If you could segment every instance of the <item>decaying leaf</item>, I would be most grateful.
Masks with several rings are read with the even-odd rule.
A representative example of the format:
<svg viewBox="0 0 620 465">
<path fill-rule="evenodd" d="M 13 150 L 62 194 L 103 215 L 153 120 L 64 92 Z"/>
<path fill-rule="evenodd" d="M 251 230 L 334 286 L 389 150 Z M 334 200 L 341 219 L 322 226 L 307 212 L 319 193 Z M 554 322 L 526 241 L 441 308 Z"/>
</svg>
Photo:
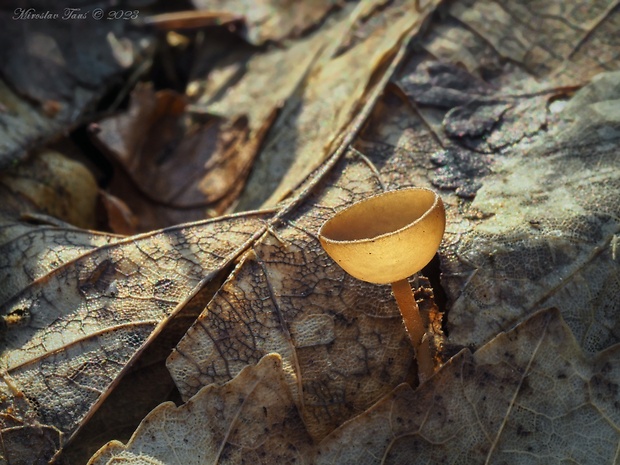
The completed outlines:
<svg viewBox="0 0 620 465">
<path fill-rule="evenodd" d="M 245 213 L 125 238 L 92 233 L 30 214 L 3 224 L 0 324 L 0 463 L 45 463 L 83 429 L 125 374 L 152 359 L 144 355 L 148 345 L 168 354 L 188 326 L 203 311 L 167 361 L 186 406 L 161 405 L 126 446 L 112 442 L 97 458 L 136 463 L 186 463 L 167 454 L 197 452 L 182 440 L 212 431 L 215 422 L 195 416 L 196 404 L 237 406 L 239 390 L 255 387 L 232 420 L 211 446 L 220 460 L 262 462 L 273 455 L 310 463 L 613 463 L 618 461 L 618 297 L 620 292 L 618 203 L 619 77 L 615 72 L 619 56 L 617 1 L 602 1 L 569 7 L 558 1 L 542 6 L 533 2 L 468 0 L 445 3 L 439 15 L 430 15 L 444 1 L 376 1 L 330 9 L 327 1 L 304 19 L 285 4 L 273 23 L 257 24 L 259 9 L 247 12 L 246 24 L 259 41 L 295 37 L 293 41 L 230 50 L 212 44 L 186 93 L 194 104 L 183 109 L 204 131 L 220 147 L 257 146 L 278 109 L 282 108 L 237 209 L 280 202 L 274 210 Z M 431 278 L 448 316 L 449 346 L 444 358 L 465 345 L 478 351 L 463 351 L 417 391 L 402 383 L 413 379 L 415 365 L 397 308 L 387 288 L 361 283 L 348 276 L 323 253 L 315 232 L 335 211 L 376 192 L 412 185 L 439 188 L 448 210 L 448 230 Z M 67 35 L 84 32 L 86 21 L 63 32 L 42 22 L 25 28 L 28 40 L 3 50 L 0 123 L 12 136 L 2 148 L 6 166 L 19 150 L 76 123 L 109 78 L 133 60 L 133 46 L 115 29 L 104 34 L 114 62 L 105 72 L 92 68 L 80 44 L 77 57 L 61 53 L 68 46 Z M 114 123 L 126 176 L 144 191 L 156 187 L 158 203 L 170 203 L 168 222 L 174 222 L 179 206 L 190 209 L 203 185 L 186 179 L 206 163 L 206 152 L 188 150 L 175 179 L 163 179 L 163 167 L 173 167 L 161 145 L 178 142 L 178 98 L 160 94 L 172 110 L 149 126 L 150 109 L 161 110 L 152 92 Z M 216 168 L 209 199 L 231 206 L 242 185 L 239 177 L 223 178 Z M 212 165 L 248 168 L 251 160 L 222 149 Z M 25 197 L 0 186 L 6 209 L 17 208 Z M 16 51 L 40 54 L 21 69 L 13 69 Z M 42 82 L 30 69 L 41 66 L 60 81 Z M 305 37 L 295 36 L 321 17 L 324 25 Z M 159 344 L 169 328 L 179 326 L 173 343 Z M 83 42 L 101 44 L 101 25 Z M 280 30 L 271 27 L 290 13 L 296 17 Z M 125 123 L 149 135 L 123 134 Z M 417 292 L 430 307 L 431 292 Z M 257 435 L 240 438 L 242 426 Z M 184 416 L 185 426 L 165 419 Z M 203 287 L 217 275 L 214 290 Z M 316 450 L 304 445 L 323 440 Z"/>
<path fill-rule="evenodd" d="M 222 386 L 211 385 L 203 388 L 184 405 L 177 407 L 172 403 L 161 404 L 147 416 L 126 446 L 118 442 L 113 442 L 106 445 L 89 461 L 89 465 L 102 465 L 122 462 L 127 464 L 188 465 L 201 465 L 207 463 L 233 464 L 240 463 L 272 464 L 279 463 L 303 463 L 311 441 L 299 416 L 286 385 L 281 359 L 276 353 L 264 357 L 257 365 L 244 368 L 234 379 Z"/>
<path fill-rule="evenodd" d="M 620 173 L 618 169 L 617 152 L 620 146 L 620 119 L 615 108 L 620 100 L 620 72 L 600 76 L 592 85 L 579 92 L 558 116 L 564 120 L 525 152 L 524 156 L 495 160 L 494 173 L 485 180 L 471 206 L 486 216 L 473 231 L 463 234 L 446 264 L 446 285 L 455 299 L 451 311 L 451 342 L 458 344 L 479 344 L 491 338 L 497 331 L 517 322 L 527 313 L 550 306 L 558 306 L 585 351 L 594 353 L 620 341 L 620 321 L 617 316 L 619 309 L 620 267 L 613 254 L 613 243 L 620 230 L 620 211 L 617 199 L 620 194 Z"/>
<path fill-rule="evenodd" d="M 97 21 L 90 16 L 82 20 L 47 20 L 27 19 L 34 10 L 18 3 L 8 10 L 6 6 L 0 9 L 0 40 L 4 46 L 0 49 L 0 73 L 3 78 L 0 83 L 0 166 L 4 168 L 26 156 L 26 151 L 44 143 L 74 127 L 103 95 L 110 84 L 135 63 L 139 62 L 149 41 L 144 34 L 127 30 L 128 23 L 124 21 Z M 51 13 L 61 18 L 67 8 L 78 8 L 74 3 L 57 2 L 52 7 L 36 4 Z M 82 2 L 83 13 L 90 2 Z"/>
<path fill-rule="evenodd" d="M 35 154 L 24 162 L 4 173 L 0 178 L 0 184 L 14 196 L 23 200 L 23 208 L 11 208 L 5 204 L 1 209 L 4 215 L 10 214 L 17 216 L 35 212 L 51 216 L 80 228 L 91 229 L 96 228 L 96 204 L 98 193 L 97 183 L 91 172 L 81 163 L 54 151 L 46 150 Z"/>
<path fill-rule="evenodd" d="M 0 311 L 4 318 L 0 363 L 4 412 L 11 414 L 2 418 L 2 432 L 38 429 L 56 431 L 61 447 L 105 398 L 122 373 L 128 370 L 150 337 L 154 337 L 197 291 L 222 268 L 226 266 L 264 230 L 269 213 L 256 213 L 188 225 L 182 225 L 153 233 L 133 237 L 89 251 L 37 279 L 3 305 Z M 4 460 L 10 463 L 17 458 L 12 451 L 23 447 L 22 443 L 8 444 L 4 435 Z M 11 433 L 20 442 L 29 434 Z M 41 454 L 41 450 L 33 449 L 31 460 Z"/>
<path fill-rule="evenodd" d="M 267 353 L 276 352 L 281 355 L 288 385 L 310 434 L 318 440 L 350 417 L 362 411 L 408 376 L 413 355 L 397 307 L 386 286 L 376 286 L 356 280 L 347 274 L 329 258 L 321 248 L 316 235 L 320 226 L 333 212 L 382 189 L 375 173 L 362 157 L 351 155 L 336 166 L 333 172 L 309 198 L 290 213 L 283 216 L 256 242 L 169 358 L 168 366 L 184 398 L 188 399 L 204 385 L 227 382 L 248 365 L 255 364 Z"/>
<path fill-rule="evenodd" d="M 227 11 L 243 17 L 246 27 L 245 35 L 250 42 L 259 45 L 269 40 L 279 41 L 288 37 L 295 37 L 319 23 L 328 12 L 339 3 L 334 0 L 316 0 L 306 3 L 301 3 L 293 1 L 271 0 L 192 0 L 193 4 L 200 10 L 219 11 Z"/>
<path fill-rule="evenodd" d="M 13 220 L 4 222 L 0 227 L 0 282 L 4 283 L 0 288 L 0 304 L 4 303 L 33 282 L 43 277 L 57 268 L 99 247 L 105 246 L 120 239 L 121 237 L 77 229 L 70 226 L 52 226 L 30 225 Z"/>
<path fill-rule="evenodd" d="M 607 0 L 584 3 L 580 7 L 559 2 L 550 2 L 543 5 L 533 1 L 523 2 L 519 1 L 499 2 L 487 0 L 468 0 L 454 3 L 450 9 L 450 14 L 473 31 L 502 57 L 522 65 L 525 70 L 535 76 L 553 75 L 559 82 L 569 83 L 576 80 L 582 84 L 595 74 L 616 68 L 619 56 L 620 41 L 613 31 L 617 31 L 620 21 L 615 0 Z"/>
<path fill-rule="evenodd" d="M 616 345 L 592 358 L 585 356 L 558 311 L 553 309 L 539 312 L 509 332 L 500 334 L 473 354 L 465 350 L 454 357 L 434 376 L 415 392 L 405 384 L 363 414 L 344 425 L 326 438 L 318 448 L 315 464 L 468 464 L 527 464 L 540 463 L 617 464 L 620 447 L 620 417 L 617 406 L 620 381 L 620 346 Z"/>
<path fill-rule="evenodd" d="M 419 30 L 438 3 L 434 1 L 425 2 L 419 11 L 415 8 L 420 2 L 406 1 L 386 6 L 375 22 L 373 15 L 361 16 L 371 10 L 368 4 L 359 11 L 352 24 L 345 24 L 346 28 L 336 44 L 332 44 L 315 64 L 304 83 L 287 103 L 283 110 L 285 116 L 278 119 L 268 137 L 248 180 L 248 184 L 237 205 L 238 210 L 258 208 L 262 205 L 273 205 L 286 196 L 331 155 L 337 147 L 346 128 L 352 129 L 350 123 L 372 93 L 373 86 L 378 82 L 377 73 L 384 73 L 391 68 L 384 66 L 391 61 L 407 36 Z M 358 41 L 349 31 L 358 33 L 362 38 Z"/>
<path fill-rule="evenodd" d="M 571 88 L 602 69 L 582 69 L 579 75 L 556 73 L 570 65 L 573 55 L 567 51 L 560 67 L 545 71 L 536 83 L 528 73 L 533 70 L 506 66 L 494 48 L 478 38 L 454 43 L 453 37 L 468 37 L 448 16 L 426 40 L 425 46 L 437 54 L 443 50 L 448 58 L 473 56 L 479 58 L 471 73 L 425 54 L 402 68 L 395 80 L 400 88 L 391 90 L 379 104 L 356 145 L 374 164 L 390 188 L 418 185 L 440 188 L 447 208 L 448 225 L 442 248 L 442 284 L 448 296 L 450 343 L 456 346 L 480 345 L 538 309 L 557 305 L 586 351 L 593 353 L 619 341 L 617 310 L 618 266 L 614 253 L 618 232 L 618 174 L 616 158 L 617 144 L 617 73 L 603 74 L 571 99 Z M 592 32 L 593 36 L 618 19 L 618 9 L 600 8 L 600 25 Z M 510 4 L 473 3 L 476 7 L 511 8 Z M 620 48 L 612 39 L 606 46 L 613 56 Z M 597 48 L 586 38 L 581 47 L 592 47 Z M 444 48 L 450 39 L 450 53 Z"/>
<path fill-rule="evenodd" d="M 95 179 L 85 166 L 54 151 L 42 151 L 35 154 L 25 162 L 5 172 L 0 179 L 0 190 L 2 194 L 2 204 L 0 208 L 0 283 L 0 304 L 4 303 L 32 283 L 53 270 L 85 253 L 118 240 L 118 236 L 80 229 L 76 226 L 92 227 L 95 222 L 95 207 L 98 188 Z"/>
<path fill-rule="evenodd" d="M 184 97 L 172 91 L 154 92 L 151 86 L 139 85 L 132 93 L 131 105 L 128 112 L 102 120 L 93 135 L 96 140 L 119 166 L 109 188 L 112 194 L 123 199 L 139 218 L 138 230 L 147 231 L 180 223 L 198 220 L 227 211 L 241 190 L 266 131 L 274 118 L 265 117 L 264 126 L 250 133 L 247 118 L 241 115 L 229 121 L 213 116 L 197 121 L 191 121 L 186 113 L 186 102 Z"/>
<path fill-rule="evenodd" d="M 130 464 L 153 463 L 163 465 L 203 463 L 219 460 L 225 463 L 242 463 L 249 459 L 258 463 L 358 464 L 445 463 L 463 464 L 504 463 L 580 463 L 615 464 L 620 442 L 620 417 L 615 406 L 620 379 L 619 344 L 591 358 L 585 356 L 558 311 L 553 309 L 538 312 L 512 330 L 499 335 L 473 354 L 466 349 L 454 357 L 424 385 L 415 391 L 407 384 L 401 385 L 362 414 L 350 420 L 313 448 L 291 398 L 284 365 L 276 355 L 265 356 L 255 367 L 245 367 L 234 379 L 220 387 L 212 385 L 203 388 L 184 405 L 162 404 L 146 418 L 126 446 L 114 441 L 101 449 L 89 464 L 112 464 L 115 460 Z"/>
<path fill-rule="evenodd" d="M 209 41 L 198 52 L 198 57 L 192 70 L 192 79 L 188 86 L 187 92 L 193 103 L 190 108 L 193 112 L 210 114 L 232 120 L 242 117 L 247 118 L 250 129 L 256 131 L 275 109 L 280 108 L 306 76 L 313 63 L 330 38 L 347 22 L 344 14 L 327 27 L 308 36 L 291 42 L 285 46 L 263 50 L 250 47 L 237 47 L 233 53 L 222 53 L 230 48 L 227 43 L 217 46 Z"/>
</svg>

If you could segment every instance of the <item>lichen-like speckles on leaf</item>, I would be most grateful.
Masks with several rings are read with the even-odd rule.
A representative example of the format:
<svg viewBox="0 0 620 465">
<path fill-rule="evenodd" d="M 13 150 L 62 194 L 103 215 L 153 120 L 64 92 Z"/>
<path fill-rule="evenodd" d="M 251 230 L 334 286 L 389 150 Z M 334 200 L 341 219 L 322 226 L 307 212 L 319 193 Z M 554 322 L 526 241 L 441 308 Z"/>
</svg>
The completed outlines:
<svg viewBox="0 0 620 465">
<path fill-rule="evenodd" d="M 491 132 L 493 128 L 500 120 L 502 116 L 511 106 L 508 102 L 496 101 L 483 101 L 477 100 L 462 106 L 456 107 L 446 114 L 444 125 L 447 134 L 453 137 L 461 139 L 468 138 L 477 138 Z"/>
<path fill-rule="evenodd" d="M 555 93 L 549 90 L 548 95 L 536 95 L 519 98 L 502 99 L 501 92 L 494 99 L 483 99 L 471 101 L 464 105 L 454 108 L 447 113 L 443 121 L 443 126 L 447 134 L 456 142 L 472 150 L 487 153 L 493 153 L 533 135 L 542 130 L 547 122 L 546 113 L 547 99 Z"/>
<path fill-rule="evenodd" d="M 575 95 L 578 106 L 568 105 L 559 117 L 570 122 L 571 131 L 567 133 L 565 123 L 549 129 L 550 134 L 537 139 L 524 154 L 495 158 L 492 175 L 487 176 L 472 205 L 486 216 L 474 229 L 459 236 L 459 241 L 445 250 L 443 284 L 452 302 L 449 325 L 451 342 L 457 344 L 480 344 L 490 339 L 501 328 L 509 327 L 531 312 L 552 306 L 558 307 L 585 351 L 594 353 L 620 341 L 617 318 L 607 316 L 618 312 L 618 300 L 613 298 L 614 284 L 620 274 L 620 264 L 614 257 L 613 243 L 619 229 L 620 208 L 617 200 L 620 184 L 617 162 L 618 139 L 609 139 L 602 143 L 583 143 L 584 137 L 594 142 L 598 129 L 613 126 L 617 118 L 614 113 L 598 113 L 597 119 L 590 116 L 599 102 L 617 101 L 619 72 L 598 79 L 592 84 L 596 90 L 586 87 Z"/>
<path fill-rule="evenodd" d="M 492 87 L 487 83 L 461 67 L 447 62 L 432 61 L 421 64 L 415 71 L 400 78 L 397 83 L 406 95 L 418 104 L 448 109 L 466 104 L 476 97 L 481 97 L 491 93 Z"/>
<path fill-rule="evenodd" d="M 490 166 L 492 162 L 492 156 L 457 148 L 452 148 L 435 152 L 431 157 L 431 161 L 437 166 L 431 178 L 431 183 L 438 188 L 449 190 L 455 190 L 456 195 L 460 197 L 469 199 L 475 197 L 476 192 L 481 186 L 481 178 L 490 173 Z"/>
</svg>

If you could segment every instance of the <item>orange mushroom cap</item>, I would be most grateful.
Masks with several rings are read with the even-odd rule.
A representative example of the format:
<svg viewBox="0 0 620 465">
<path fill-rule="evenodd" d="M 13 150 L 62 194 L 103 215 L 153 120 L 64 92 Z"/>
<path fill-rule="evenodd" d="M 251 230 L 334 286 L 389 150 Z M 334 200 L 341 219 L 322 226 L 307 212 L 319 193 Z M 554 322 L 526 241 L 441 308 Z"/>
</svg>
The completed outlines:
<svg viewBox="0 0 620 465">
<path fill-rule="evenodd" d="M 382 193 L 356 203 L 335 215 L 323 224 L 319 232 L 319 239 L 325 251 L 348 273 L 361 280 L 378 284 L 392 283 L 406 278 L 420 271 L 433 257 L 437 251 L 445 229 L 445 210 L 442 200 L 436 192 L 425 188 L 409 188 Z"/>
</svg>

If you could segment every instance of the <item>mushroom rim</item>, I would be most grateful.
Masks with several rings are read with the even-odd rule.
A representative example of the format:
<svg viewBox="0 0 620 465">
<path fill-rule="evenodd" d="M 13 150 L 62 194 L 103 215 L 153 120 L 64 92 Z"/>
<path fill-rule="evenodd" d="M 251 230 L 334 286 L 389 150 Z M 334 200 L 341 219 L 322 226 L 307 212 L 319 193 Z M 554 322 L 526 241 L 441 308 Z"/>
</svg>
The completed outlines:
<svg viewBox="0 0 620 465">
<path fill-rule="evenodd" d="M 343 244 L 341 245 L 372 243 L 395 235 L 407 229 L 420 222 L 432 213 L 440 203 L 443 204 L 441 197 L 437 192 L 429 188 L 423 187 L 407 187 L 409 188 L 399 189 L 381 192 L 359 201 L 337 212 L 328 220 L 324 222 L 318 232 L 319 237 L 321 240 L 334 245 Z M 433 202 L 430 206 L 422 215 L 398 229 L 367 238 L 344 240 L 339 240 L 328 237 L 323 232 L 324 228 L 334 221 L 341 214 L 357 208 L 361 208 L 365 204 L 374 201 L 378 198 L 401 194 L 406 191 L 425 191 L 433 194 Z"/>
</svg>

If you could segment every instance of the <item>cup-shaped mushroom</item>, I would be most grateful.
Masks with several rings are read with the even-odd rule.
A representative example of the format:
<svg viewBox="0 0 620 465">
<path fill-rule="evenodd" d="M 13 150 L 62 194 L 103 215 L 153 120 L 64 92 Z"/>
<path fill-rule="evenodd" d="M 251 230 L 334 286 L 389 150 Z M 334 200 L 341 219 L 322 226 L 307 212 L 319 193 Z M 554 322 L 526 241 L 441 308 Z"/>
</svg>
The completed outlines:
<svg viewBox="0 0 620 465">
<path fill-rule="evenodd" d="M 424 188 L 409 188 L 382 193 L 356 203 L 335 215 L 322 226 L 319 232 L 319 238 L 324 249 L 343 269 L 353 276 L 361 280 L 378 284 L 387 284 L 402 280 L 416 273 L 429 263 L 437 251 L 445 229 L 445 212 L 442 200 L 434 191 Z"/>
</svg>

